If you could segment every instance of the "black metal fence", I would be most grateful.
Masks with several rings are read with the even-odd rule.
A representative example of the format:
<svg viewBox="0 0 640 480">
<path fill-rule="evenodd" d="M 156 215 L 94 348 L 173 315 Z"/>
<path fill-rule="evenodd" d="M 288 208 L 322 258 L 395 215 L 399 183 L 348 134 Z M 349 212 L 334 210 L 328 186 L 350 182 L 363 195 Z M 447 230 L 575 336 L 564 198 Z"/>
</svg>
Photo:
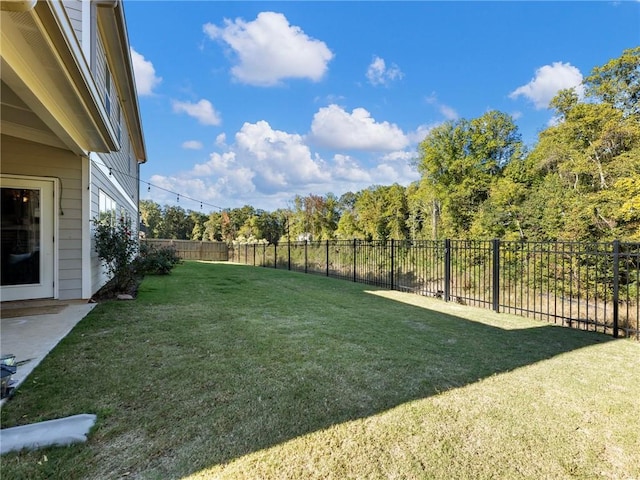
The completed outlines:
<svg viewBox="0 0 640 480">
<path fill-rule="evenodd" d="M 571 327 L 640 339 L 640 243 L 510 242 L 497 240 L 389 241 L 350 241 L 294 242 L 275 245 L 258 244 L 236 245 L 229 248 L 229 261 L 245 264 L 311 273 L 435 297 L 464 304 L 532 317 Z"/>
</svg>

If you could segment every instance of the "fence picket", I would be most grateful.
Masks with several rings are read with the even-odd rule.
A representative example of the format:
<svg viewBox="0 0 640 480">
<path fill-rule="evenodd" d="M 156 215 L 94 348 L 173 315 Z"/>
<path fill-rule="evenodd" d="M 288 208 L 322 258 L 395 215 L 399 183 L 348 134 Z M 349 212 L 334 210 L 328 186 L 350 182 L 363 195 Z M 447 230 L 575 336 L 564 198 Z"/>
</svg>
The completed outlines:
<svg viewBox="0 0 640 480">
<path fill-rule="evenodd" d="M 617 241 L 610 243 L 540 242 L 476 241 L 447 239 L 439 241 L 378 241 L 368 242 L 354 239 L 349 241 L 329 240 L 323 242 L 287 243 L 287 260 L 278 265 L 277 245 L 263 246 L 263 254 L 259 264 L 266 267 L 269 262 L 266 249 L 273 250 L 274 267 L 318 274 L 441 298 L 503 312 L 529 316 L 568 326 L 640 339 L 640 243 L 625 243 Z M 229 261 L 249 263 L 240 247 L 230 246 L 228 255 Z"/>
</svg>

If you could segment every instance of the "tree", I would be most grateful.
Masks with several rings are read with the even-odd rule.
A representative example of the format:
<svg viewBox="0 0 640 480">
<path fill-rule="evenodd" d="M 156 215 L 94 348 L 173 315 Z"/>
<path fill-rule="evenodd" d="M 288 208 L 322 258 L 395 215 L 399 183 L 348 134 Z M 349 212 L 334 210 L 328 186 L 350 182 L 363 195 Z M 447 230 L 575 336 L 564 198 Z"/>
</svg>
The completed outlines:
<svg viewBox="0 0 640 480">
<path fill-rule="evenodd" d="M 525 204 L 528 219 L 536 218 L 535 211 L 541 211 L 543 216 L 537 218 L 538 224 L 546 227 L 544 233 L 531 223 L 532 234 L 537 237 L 583 240 L 597 240 L 619 238 L 636 238 L 640 219 L 635 209 L 639 192 L 634 180 L 640 177 L 640 116 L 638 111 L 640 48 L 624 51 L 622 57 L 612 60 L 602 67 L 596 67 L 586 81 L 587 101 L 580 101 L 574 91 L 561 91 L 551 102 L 557 113 L 558 123 L 540 134 L 538 143 L 527 159 L 528 166 L 537 171 L 542 181 L 534 184 Z"/>
<path fill-rule="evenodd" d="M 513 160 L 521 157 L 523 148 L 519 133 L 511 117 L 499 111 L 490 111 L 479 117 L 470 121 L 464 119 L 443 124 L 431 130 L 419 147 L 418 168 L 426 185 L 424 189 L 433 192 L 432 209 L 436 224 L 441 225 L 442 234 L 449 236 L 464 236 L 468 234 L 474 217 L 488 197 L 492 185 L 501 174 L 502 170 Z"/>
<path fill-rule="evenodd" d="M 190 210 L 188 213 L 188 223 L 193 225 L 191 230 L 190 239 L 198 241 L 207 240 L 205 235 L 206 229 L 205 224 L 208 219 L 207 215 L 203 213 Z"/>
<path fill-rule="evenodd" d="M 160 229 L 163 221 L 163 214 L 160 205 L 150 200 L 141 200 L 139 203 L 140 218 L 145 227 L 146 232 L 145 233 L 147 238 L 159 238 Z"/>
<path fill-rule="evenodd" d="M 161 230 L 162 234 L 161 238 L 186 240 L 190 238 L 191 233 L 193 226 L 189 220 L 187 214 L 183 208 L 178 206 L 165 206 L 163 213 L 164 219 Z"/>
<path fill-rule="evenodd" d="M 602 66 L 594 68 L 591 74 L 584 81 L 589 96 L 599 99 L 619 110 L 625 115 L 640 116 L 640 46 L 623 51 L 620 57 L 611 60 Z"/>
<path fill-rule="evenodd" d="M 212 241 L 223 241 L 222 232 L 222 212 L 212 212 L 207 219 L 204 224 L 204 232 L 203 236 L 205 240 Z"/>
</svg>

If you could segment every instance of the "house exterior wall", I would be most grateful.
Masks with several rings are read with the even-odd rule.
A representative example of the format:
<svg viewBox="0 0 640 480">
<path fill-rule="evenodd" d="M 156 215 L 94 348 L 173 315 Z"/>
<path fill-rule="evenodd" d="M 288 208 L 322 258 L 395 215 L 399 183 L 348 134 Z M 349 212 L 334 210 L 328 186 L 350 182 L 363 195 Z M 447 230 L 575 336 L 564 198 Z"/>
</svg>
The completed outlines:
<svg viewBox="0 0 640 480">
<path fill-rule="evenodd" d="M 11 36 L 3 26 L 4 39 L 16 48 L 2 50 L 9 52 L 12 67 L 21 74 L 11 78 L 5 91 L 12 91 L 13 84 L 18 85 L 16 93 L 28 85 L 29 93 L 47 100 L 52 95 L 58 95 L 68 103 L 48 102 L 45 109 L 34 108 L 34 115 L 51 120 L 51 125 L 40 122 L 35 127 L 20 123 L 18 114 L 14 123 L 27 128 L 1 134 L 1 174 L 55 179 L 60 195 L 56 202 L 57 215 L 54 229 L 56 282 L 54 295 L 61 299 L 90 298 L 108 279 L 95 251 L 92 220 L 98 218 L 100 191 L 115 202 L 117 215 L 129 218 L 135 230 L 138 224 L 139 163 L 147 160 L 133 81 L 121 2 L 101 6 L 90 0 L 54 0 L 37 4 L 39 18 L 50 18 L 50 23 L 38 24 L 35 10 L 21 15 L 12 13 Z M 67 42 L 41 29 L 43 25 L 57 25 Z M 51 107 L 59 104 L 70 105 L 59 117 L 50 115 Z M 37 60 L 28 63 L 42 68 L 28 68 L 18 60 L 27 54 Z M 40 88 L 44 83 L 34 81 L 42 71 L 47 80 L 47 88 Z M 39 48 L 27 38 L 34 37 L 50 49 Z M 28 31 L 24 26 L 30 22 L 38 27 Z M 51 60 L 66 55 L 64 64 Z M 78 74 L 82 75 L 85 81 L 78 81 Z M 25 54 L 17 54 L 18 46 Z M 79 62 L 70 61 L 74 56 Z M 95 149 L 103 152 L 87 151 Z"/>
<path fill-rule="evenodd" d="M 138 182 L 137 160 L 134 155 L 129 133 L 129 127 L 126 123 L 123 113 L 120 97 L 117 90 L 117 85 L 114 85 L 113 78 L 108 65 L 109 60 L 105 52 L 102 40 L 98 35 L 97 43 L 95 79 L 103 100 L 106 104 L 108 95 L 110 104 L 109 113 L 111 122 L 118 135 L 118 139 L 120 146 L 120 150 L 106 154 L 99 154 L 104 164 L 112 169 L 112 176 L 125 190 L 132 200 L 137 202 Z M 108 82 L 111 88 L 107 89 L 107 75 L 111 78 Z"/>
<path fill-rule="evenodd" d="M 63 299 L 74 299 L 82 297 L 82 169 L 82 159 L 70 151 L 23 140 L 2 134 L 1 139 L 2 174 L 6 174 L 57 178 L 60 197 L 55 200 L 59 202 L 58 230 L 55 234 L 55 244 L 58 251 L 58 298 Z"/>
<path fill-rule="evenodd" d="M 108 109 L 110 120 L 118 136 L 120 150 L 108 153 L 90 153 L 90 203 L 89 207 L 91 220 L 99 217 L 99 196 L 101 191 L 115 201 L 117 217 L 124 216 L 130 220 L 135 235 L 137 236 L 138 214 L 138 163 L 133 151 L 129 128 L 124 117 L 120 97 L 110 72 L 109 61 L 105 51 L 103 42 L 99 35 L 96 40 L 95 67 L 94 77 L 104 104 L 110 103 Z M 95 244 L 92 237 L 90 266 L 91 274 L 91 290 L 93 294 L 105 284 L 108 278 L 95 251 Z"/>
<path fill-rule="evenodd" d="M 80 0 L 63 0 L 63 4 L 65 8 L 67 15 L 71 22 L 74 31 L 81 45 L 83 37 L 82 35 L 83 27 L 83 3 L 86 3 L 88 8 L 91 2 L 83 2 Z"/>
</svg>

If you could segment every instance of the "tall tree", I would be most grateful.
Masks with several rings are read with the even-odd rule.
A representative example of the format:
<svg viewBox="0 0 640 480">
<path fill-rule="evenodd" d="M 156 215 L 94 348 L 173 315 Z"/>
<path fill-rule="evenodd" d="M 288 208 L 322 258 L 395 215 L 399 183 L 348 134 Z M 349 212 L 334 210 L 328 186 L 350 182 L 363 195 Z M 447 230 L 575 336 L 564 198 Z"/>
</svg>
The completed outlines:
<svg viewBox="0 0 640 480">
<path fill-rule="evenodd" d="M 140 200 L 139 205 L 140 217 L 145 229 L 145 234 L 147 238 L 160 238 L 159 235 L 163 219 L 163 213 L 160 205 L 150 200 Z"/>
<path fill-rule="evenodd" d="M 449 236 L 467 236 L 474 217 L 488 197 L 492 185 L 500 175 L 504 167 L 515 158 L 520 158 L 523 148 L 519 133 L 511 117 L 499 111 L 491 111 L 471 121 L 463 119 L 443 124 L 431 130 L 419 147 L 418 168 L 422 175 L 422 180 L 434 194 L 432 205 L 432 215 L 438 215 L 437 223 L 441 226 L 442 234 Z"/>
<path fill-rule="evenodd" d="M 604 65 L 594 68 L 590 75 L 584 81 L 587 87 L 587 93 L 592 97 L 597 98 L 623 112 L 625 116 L 629 115 L 640 116 L 640 46 L 625 50 L 621 56 L 611 60 Z"/>
</svg>

